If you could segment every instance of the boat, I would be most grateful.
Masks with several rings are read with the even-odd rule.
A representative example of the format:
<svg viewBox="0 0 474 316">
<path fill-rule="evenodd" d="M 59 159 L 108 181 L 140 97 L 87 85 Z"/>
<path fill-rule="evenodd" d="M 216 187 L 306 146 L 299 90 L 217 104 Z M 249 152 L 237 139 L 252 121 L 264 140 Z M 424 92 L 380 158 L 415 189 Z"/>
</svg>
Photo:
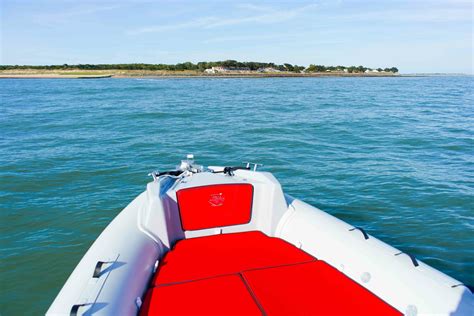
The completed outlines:
<svg viewBox="0 0 474 316">
<path fill-rule="evenodd" d="M 146 189 L 118 214 L 95 241 L 80 261 L 65 283 L 49 309 L 47 315 L 312 315 L 474 315 L 474 297 L 470 288 L 459 281 L 431 267 L 413 256 L 388 245 L 367 233 L 362 227 L 355 227 L 327 213 L 284 193 L 279 182 L 271 173 L 258 170 L 259 164 L 249 163 L 236 167 L 202 166 L 195 163 L 193 155 L 188 155 L 174 171 L 152 172 L 153 181 L 147 184 Z"/>
<path fill-rule="evenodd" d="M 83 76 L 78 76 L 77 79 L 101 79 L 110 78 L 113 76 L 111 75 L 81 75 Z"/>
</svg>

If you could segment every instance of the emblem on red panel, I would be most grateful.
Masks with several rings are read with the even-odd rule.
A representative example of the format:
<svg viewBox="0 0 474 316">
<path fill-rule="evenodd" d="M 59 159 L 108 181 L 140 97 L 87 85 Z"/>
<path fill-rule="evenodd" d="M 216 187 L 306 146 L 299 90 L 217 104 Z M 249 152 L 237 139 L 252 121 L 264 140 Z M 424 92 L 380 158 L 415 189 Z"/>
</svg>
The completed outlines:
<svg viewBox="0 0 474 316">
<path fill-rule="evenodd" d="M 209 200 L 209 204 L 214 207 L 218 207 L 223 205 L 225 200 L 225 199 L 222 193 L 219 193 L 215 194 L 211 194 Z"/>
</svg>

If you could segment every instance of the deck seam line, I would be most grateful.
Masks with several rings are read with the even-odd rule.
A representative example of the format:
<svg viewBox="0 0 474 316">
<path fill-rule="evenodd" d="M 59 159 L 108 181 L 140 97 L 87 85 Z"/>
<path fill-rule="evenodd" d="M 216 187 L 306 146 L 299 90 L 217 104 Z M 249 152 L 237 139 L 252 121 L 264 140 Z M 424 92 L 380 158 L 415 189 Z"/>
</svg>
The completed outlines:
<svg viewBox="0 0 474 316">
<path fill-rule="evenodd" d="M 263 307 L 257 298 L 255 294 L 252 290 L 250 286 L 241 271 L 240 273 L 239 271 L 238 275 L 244 284 L 252 298 L 253 299 L 260 310 L 263 316 L 267 316 L 267 314 Z"/>
</svg>

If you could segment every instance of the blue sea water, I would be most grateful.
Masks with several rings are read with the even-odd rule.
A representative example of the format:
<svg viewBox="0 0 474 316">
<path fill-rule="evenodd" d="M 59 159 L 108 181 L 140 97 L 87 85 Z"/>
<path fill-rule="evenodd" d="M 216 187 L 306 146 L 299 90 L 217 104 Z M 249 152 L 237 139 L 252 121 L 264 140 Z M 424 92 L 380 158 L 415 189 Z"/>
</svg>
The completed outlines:
<svg viewBox="0 0 474 316">
<path fill-rule="evenodd" d="M 371 234 L 418 258 L 467 284 L 474 285 L 474 114 L 473 77 L 403 77 L 395 78 L 150 79 L 26 80 L 0 79 L 0 314 L 7 315 L 44 313 L 83 254 L 112 218 L 145 188 L 150 170 L 172 168 L 188 153 L 194 153 L 198 162 L 208 165 L 235 165 L 247 160 L 260 162 L 280 180 L 286 192 L 366 230 Z"/>
</svg>

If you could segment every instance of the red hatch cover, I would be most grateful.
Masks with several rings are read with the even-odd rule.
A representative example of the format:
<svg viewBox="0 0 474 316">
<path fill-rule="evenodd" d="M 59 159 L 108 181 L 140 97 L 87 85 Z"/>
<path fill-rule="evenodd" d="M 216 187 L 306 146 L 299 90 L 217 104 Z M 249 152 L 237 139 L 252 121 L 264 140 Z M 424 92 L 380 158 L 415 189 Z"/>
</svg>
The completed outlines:
<svg viewBox="0 0 474 316">
<path fill-rule="evenodd" d="M 161 286 L 150 289 L 147 294 L 140 312 L 140 316 L 149 315 L 232 315 L 262 315 L 261 311 L 249 292 L 246 287 L 240 276 L 235 275 L 226 276 L 165 286 Z"/>
<path fill-rule="evenodd" d="M 245 270 L 266 267 L 313 261 L 315 258 L 282 239 L 269 237 L 257 231 L 238 233 L 224 234 L 180 240 L 172 250 L 168 252 L 160 262 L 159 268 L 153 281 L 154 285 L 173 283 L 206 278 L 222 275 L 237 273 Z"/>
<path fill-rule="evenodd" d="M 177 198 L 181 220 L 183 230 L 195 230 L 225 226 L 244 224 L 249 223 L 251 219 L 253 196 L 253 185 L 243 183 L 241 184 L 223 184 L 203 186 L 184 189 L 177 191 Z"/>
<path fill-rule="evenodd" d="M 323 261 L 315 261 L 310 263 L 305 263 L 279 267 L 247 271 L 243 273 L 244 278 L 255 297 L 267 314 L 272 316 L 285 315 L 362 315 L 366 316 L 373 315 L 395 315 L 400 316 L 402 314 L 366 289 Z"/>
</svg>

